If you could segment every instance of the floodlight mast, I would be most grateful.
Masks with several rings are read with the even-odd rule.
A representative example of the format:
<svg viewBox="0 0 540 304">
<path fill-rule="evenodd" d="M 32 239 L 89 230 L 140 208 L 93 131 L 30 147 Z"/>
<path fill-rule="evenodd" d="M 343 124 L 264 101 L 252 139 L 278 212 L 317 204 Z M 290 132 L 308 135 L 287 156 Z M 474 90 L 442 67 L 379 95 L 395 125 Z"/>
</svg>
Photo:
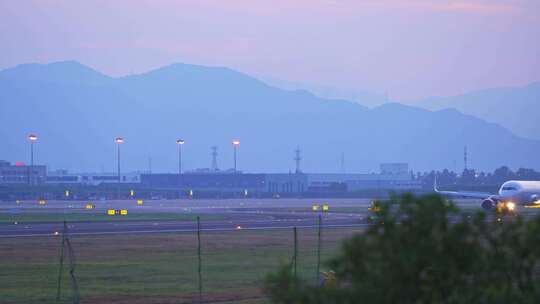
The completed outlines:
<svg viewBox="0 0 540 304">
<path fill-rule="evenodd" d="M 240 141 L 236 139 L 232 141 L 234 152 L 234 173 L 237 173 L 237 149 L 240 144 Z"/>
<path fill-rule="evenodd" d="M 178 171 L 179 175 L 182 174 L 182 146 L 184 145 L 185 141 L 182 139 L 178 139 L 177 138 L 176 143 L 178 147 Z"/>
<path fill-rule="evenodd" d="M 120 147 L 124 142 L 124 138 L 122 137 L 117 137 L 115 140 L 115 141 L 117 145 L 117 167 L 118 183 L 121 183 L 121 151 Z"/>
<path fill-rule="evenodd" d="M 28 181 L 30 185 L 33 185 L 34 183 L 34 143 L 37 142 L 38 138 L 37 135 L 33 134 L 29 134 L 28 137 L 29 142 L 30 140 L 30 153 L 31 151 L 30 172 L 28 177 Z"/>
</svg>

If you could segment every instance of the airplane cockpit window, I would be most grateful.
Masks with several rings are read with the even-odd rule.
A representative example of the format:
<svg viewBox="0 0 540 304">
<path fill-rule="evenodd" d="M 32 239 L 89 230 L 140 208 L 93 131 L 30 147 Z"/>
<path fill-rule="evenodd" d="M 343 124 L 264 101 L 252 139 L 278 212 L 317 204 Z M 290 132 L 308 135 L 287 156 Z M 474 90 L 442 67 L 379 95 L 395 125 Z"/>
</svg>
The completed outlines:
<svg viewBox="0 0 540 304">
<path fill-rule="evenodd" d="M 517 189 L 516 187 L 508 186 L 507 187 L 503 187 L 502 190 L 505 191 L 516 191 Z"/>
</svg>

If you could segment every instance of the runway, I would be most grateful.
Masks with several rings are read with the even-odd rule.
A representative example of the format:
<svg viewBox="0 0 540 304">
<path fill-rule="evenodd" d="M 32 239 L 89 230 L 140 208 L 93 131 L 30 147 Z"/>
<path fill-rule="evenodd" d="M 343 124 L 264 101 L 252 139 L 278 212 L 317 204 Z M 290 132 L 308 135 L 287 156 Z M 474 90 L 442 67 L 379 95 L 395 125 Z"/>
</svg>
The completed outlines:
<svg viewBox="0 0 540 304">
<path fill-rule="evenodd" d="M 69 235 L 94 235 L 117 234 L 169 233 L 192 232 L 197 231 L 197 227 L 196 223 L 190 222 L 185 223 L 171 222 L 140 222 L 136 223 L 73 223 L 69 225 Z M 235 230 L 265 230 L 288 229 L 295 227 L 300 229 L 313 228 L 317 227 L 317 220 L 306 220 L 284 221 L 278 220 L 276 221 L 264 221 L 260 222 L 252 221 L 221 222 L 211 221 L 201 226 L 201 231 L 206 232 L 232 231 Z M 15 237 L 58 236 L 61 232 L 63 227 L 61 223 L 41 223 L 39 224 L 31 224 L 21 227 L 2 229 L 0 232 L 0 238 Z M 323 222 L 323 228 L 364 227 L 370 225 L 353 220 L 347 221 L 338 221 L 332 220 Z"/>
<path fill-rule="evenodd" d="M 143 206 L 138 206 L 135 201 L 115 201 L 97 202 L 90 214 L 105 214 L 108 209 L 125 209 L 130 211 L 126 218 L 134 214 L 157 214 L 199 215 L 204 219 L 204 215 L 219 216 L 225 220 L 201 220 L 201 231 L 261 230 L 297 228 L 315 228 L 318 224 L 318 216 L 321 215 L 323 224 L 325 228 L 350 227 L 361 227 L 367 225 L 361 221 L 365 219 L 365 214 L 354 212 L 311 212 L 312 204 L 327 204 L 333 208 L 364 208 L 366 212 L 371 200 L 305 200 L 214 200 L 152 201 L 144 202 Z M 63 221 L 34 223 L 17 222 L 16 217 L 22 215 L 41 215 L 54 213 L 67 215 L 84 213 L 86 202 L 64 201 L 52 201 L 43 206 L 37 206 L 35 202 L 21 202 L 16 205 L 2 205 L 0 212 L 13 215 L 14 222 L 0 225 L 0 238 L 12 237 L 57 236 L 63 231 Z M 152 220 L 144 221 L 118 220 L 120 221 L 88 222 L 82 221 L 68 222 L 68 226 L 70 235 L 130 234 L 147 233 L 188 232 L 197 231 L 197 221 Z"/>
<path fill-rule="evenodd" d="M 69 235 L 89 235 L 193 232 L 197 230 L 196 220 L 164 220 L 160 219 L 146 220 L 130 220 L 130 216 L 148 214 L 201 216 L 201 231 L 211 232 L 242 230 L 259 230 L 288 229 L 295 227 L 302 229 L 317 228 L 319 215 L 321 215 L 324 228 L 355 227 L 365 227 L 369 225 L 366 219 L 370 214 L 368 210 L 372 200 L 367 199 L 232 199 L 230 200 L 167 200 L 145 201 L 142 206 L 136 204 L 136 200 L 116 201 L 101 201 L 94 203 L 95 208 L 87 211 L 84 206 L 90 202 L 76 201 L 51 201 L 42 206 L 32 201 L 18 202 L 2 202 L 0 206 L 0 215 L 14 220 L 0 224 L 0 238 L 27 237 L 46 237 L 57 236 L 62 233 L 63 225 L 62 220 L 35 222 L 16 221 L 22 216 L 61 214 L 66 215 L 98 215 L 104 217 L 108 209 L 129 209 L 129 215 L 114 221 L 86 221 L 82 220 L 68 221 Z M 479 203 L 474 200 L 462 200 L 457 202 L 462 209 L 479 209 Z M 328 212 L 312 212 L 312 206 L 326 204 L 330 207 Z M 205 220 L 205 216 L 219 217 L 219 219 Z"/>
</svg>

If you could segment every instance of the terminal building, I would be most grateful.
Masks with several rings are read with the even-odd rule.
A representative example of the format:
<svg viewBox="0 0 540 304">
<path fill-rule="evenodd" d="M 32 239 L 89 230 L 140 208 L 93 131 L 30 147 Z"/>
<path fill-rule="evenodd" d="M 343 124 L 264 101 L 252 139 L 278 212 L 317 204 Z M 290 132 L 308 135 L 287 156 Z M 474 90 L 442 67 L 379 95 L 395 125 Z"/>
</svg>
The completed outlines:
<svg viewBox="0 0 540 304">
<path fill-rule="evenodd" d="M 7 185 L 13 184 L 42 185 L 71 185 L 94 186 L 120 183 L 140 189 L 154 190 L 177 193 L 195 193 L 210 197 L 219 197 L 236 196 L 244 194 L 252 196 L 315 195 L 333 194 L 343 195 L 359 193 L 387 193 L 391 191 L 401 192 L 422 190 L 421 182 L 413 178 L 406 163 L 394 163 L 380 164 L 380 172 L 359 174 L 349 173 L 305 173 L 298 170 L 293 173 L 247 173 L 231 170 L 224 171 L 216 170 L 196 170 L 180 174 L 156 174 L 136 172 L 122 173 L 119 180 L 118 175 L 114 173 L 70 173 L 65 170 L 59 170 L 48 172 L 45 165 L 28 166 L 22 163 L 11 164 L 5 161 L 0 161 L 0 184 Z"/>
<path fill-rule="evenodd" d="M 303 172 L 278 174 L 226 172 L 217 172 L 211 173 L 200 171 L 189 172 L 182 174 L 141 174 L 141 186 L 162 189 L 178 189 L 184 191 L 223 193 L 242 193 L 282 195 L 283 194 L 336 193 L 350 193 L 370 191 L 414 191 L 421 190 L 422 186 L 420 182 L 413 179 L 406 164 L 400 163 L 398 164 L 382 164 L 380 173 L 358 174 L 320 173 L 301 173 Z"/>
</svg>

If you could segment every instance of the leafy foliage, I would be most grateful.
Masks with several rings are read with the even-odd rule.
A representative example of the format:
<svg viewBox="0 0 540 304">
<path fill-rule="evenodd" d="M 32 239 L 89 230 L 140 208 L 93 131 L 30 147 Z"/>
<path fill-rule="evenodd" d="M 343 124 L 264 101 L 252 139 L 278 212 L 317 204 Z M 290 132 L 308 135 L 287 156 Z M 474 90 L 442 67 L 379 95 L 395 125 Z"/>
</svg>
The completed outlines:
<svg viewBox="0 0 540 304">
<path fill-rule="evenodd" d="M 337 283 L 316 286 L 292 275 L 288 266 L 283 268 L 267 277 L 266 288 L 274 303 L 540 303 L 540 278 L 536 272 L 540 256 L 540 218 L 524 220 L 518 216 L 504 218 L 501 222 L 481 212 L 472 216 L 461 213 L 455 205 L 439 196 L 416 197 L 412 195 L 404 195 L 379 203 L 380 210 L 375 216 L 375 223 L 364 232 L 345 241 L 340 254 L 328 262 L 327 267 L 336 271 Z"/>
<path fill-rule="evenodd" d="M 520 168 L 514 172 L 506 166 L 501 167 L 496 169 L 492 172 L 478 172 L 473 169 L 465 169 L 461 174 L 445 169 L 441 171 L 435 171 L 413 174 L 413 178 L 422 181 L 422 184 L 425 189 L 432 189 L 436 177 L 438 184 L 445 187 L 459 186 L 461 188 L 484 186 L 487 189 L 496 190 L 503 183 L 509 180 L 540 180 L 540 172 L 534 170 L 529 168 Z"/>
</svg>

